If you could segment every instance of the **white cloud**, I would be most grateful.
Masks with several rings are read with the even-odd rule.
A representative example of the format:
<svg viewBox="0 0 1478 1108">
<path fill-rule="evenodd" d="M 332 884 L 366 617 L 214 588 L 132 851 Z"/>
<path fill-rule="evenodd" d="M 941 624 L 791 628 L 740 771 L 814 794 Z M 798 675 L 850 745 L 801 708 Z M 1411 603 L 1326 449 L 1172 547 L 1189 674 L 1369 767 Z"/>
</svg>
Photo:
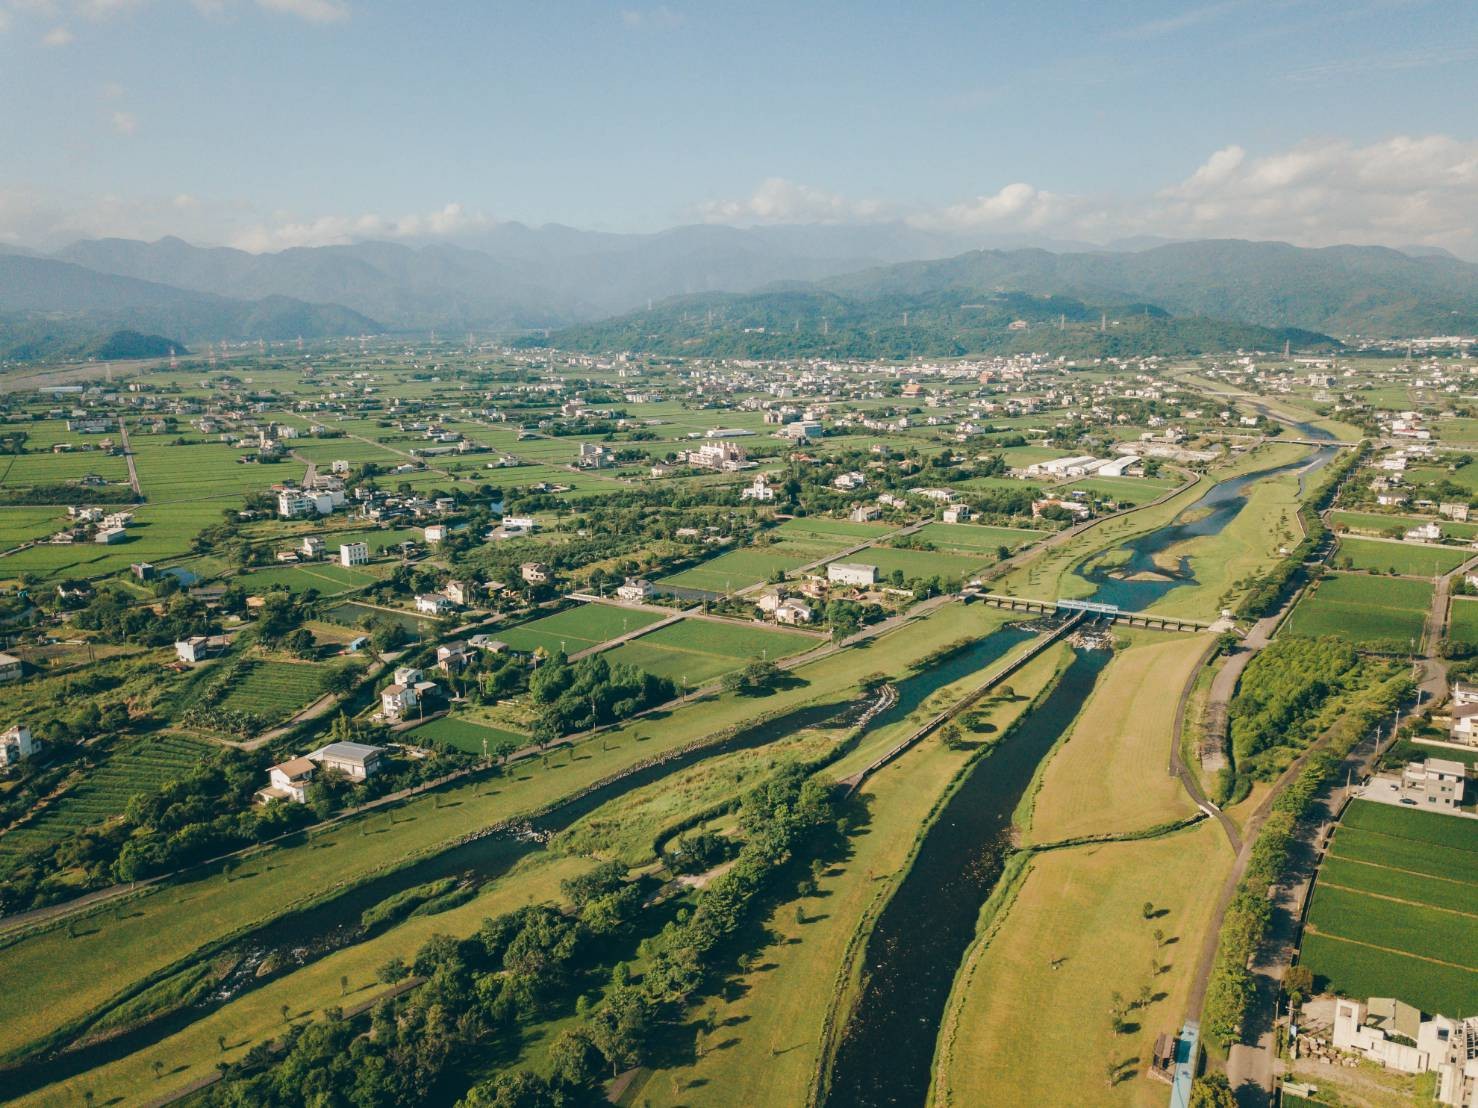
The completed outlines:
<svg viewBox="0 0 1478 1108">
<path fill-rule="evenodd" d="M 83 0 L 78 6 L 82 14 L 89 19 L 98 20 L 107 19 L 124 12 L 130 11 L 142 6 L 145 0 Z"/>
<path fill-rule="evenodd" d="M 909 223 L 924 229 L 964 231 L 986 229 L 1038 230 L 1066 221 L 1074 204 L 1068 199 L 1021 182 L 1005 185 L 995 193 L 978 196 L 970 200 L 933 211 L 917 213 L 909 217 Z"/>
<path fill-rule="evenodd" d="M 1139 218 L 1178 235 L 1278 238 L 1312 246 L 1345 242 L 1440 245 L 1469 254 L 1478 242 L 1478 143 L 1441 135 L 1415 136 L 1400 135 L 1362 146 L 1341 139 L 1309 142 L 1285 151 L 1250 158 L 1237 146 L 1218 151 L 1185 180 L 1163 189 L 1146 204 Z"/>
<path fill-rule="evenodd" d="M 111 113 L 111 123 L 115 132 L 124 136 L 131 136 L 136 132 L 138 125 L 137 118 L 130 111 L 116 110 Z"/>
<path fill-rule="evenodd" d="M 260 7 L 273 12 L 295 16 L 307 22 L 322 25 L 345 21 L 350 15 L 348 4 L 340 0 L 255 0 Z"/>
<path fill-rule="evenodd" d="M 59 25 L 44 34 L 41 40 L 43 45 L 55 48 L 64 47 L 74 42 L 74 35 L 65 25 Z"/>
<path fill-rule="evenodd" d="M 706 223 L 828 223 L 875 220 L 888 217 L 888 206 L 876 201 L 849 199 L 838 194 L 774 176 L 763 181 L 749 198 L 707 201 L 697 206 L 698 214 Z"/>
<path fill-rule="evenodd" d="M 685 22 L 685 17 L 680 13 L 675 11 L 664 5 L 648 9 L 623 9 L 620 13 L 620 19 L 624 26 L 634 29 L 644 28 L 660 30 L 677 28 Z"/>
<path fill-rule="evenodd" d="M 0 33 L 3 33 L 9 29 L 10 23 L 10 17 L 8 12 L 0 7 Z"/>
<path fill-rule="evenodd" d="M 451 203 L 430 213 L 387 218 L 371 213 L 354 216 L 328 215 L 305 221 L 282 215 L 271 222 L 250 227 L 231 235 L 230 244 L 244 250 L 262 252 L 309 246 L 338 245 L 373 239 L 409 239 L 442 238 L 489 228 L 495 221 L 480 213 L 468 212 L 461 204 Z"/>
<path fill-rule="evenodd" d="M 1128 39 L 1151 39 L 1173 34 L 1219 18 L 1242 6 L 1238 0 L 1228 0 L 1224 2 L 1189 8 L 1165 17 L 1147 21 L 1124 28 L 1116 32 L 1113 37 Z"/>
</svg>

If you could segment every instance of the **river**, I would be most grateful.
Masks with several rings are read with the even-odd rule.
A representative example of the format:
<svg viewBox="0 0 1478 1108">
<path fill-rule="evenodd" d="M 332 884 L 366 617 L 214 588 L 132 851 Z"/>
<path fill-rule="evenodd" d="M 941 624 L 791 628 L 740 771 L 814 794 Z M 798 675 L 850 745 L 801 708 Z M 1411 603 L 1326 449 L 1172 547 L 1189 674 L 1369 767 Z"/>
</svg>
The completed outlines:
<svg viewBox="0 0 1478 1108">
<path fill-rule="evenodd" d="M 973 939 L 980 910 L 1000 876 L 1010 841 L 1011 818 L 1037 767 L 1081 709 L 1111 655 L 1106 651 L 1079 651 L 1045 700 L 1023 719 L 1019 727 L 974 767 L 927 831 L 912 866 L 880 916 L 864 952 L 864 985 L 839 1047 L 826 1104 L 837 1108 L 924 1104 L 929 1086 L 937 1030 L 960 959 Z"/>
</svg>

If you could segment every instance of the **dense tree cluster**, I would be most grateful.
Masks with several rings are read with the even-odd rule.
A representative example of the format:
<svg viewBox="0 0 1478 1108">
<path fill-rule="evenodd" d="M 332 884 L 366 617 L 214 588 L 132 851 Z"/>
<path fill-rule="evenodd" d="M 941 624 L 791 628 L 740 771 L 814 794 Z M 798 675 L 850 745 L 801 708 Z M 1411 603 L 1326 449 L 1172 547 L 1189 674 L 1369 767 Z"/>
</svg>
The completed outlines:
<svg viewBox="0 0 1478 1108">
<path fill-rule="evenodd" d="M 675 698 L 680 690 L 674 682 L 620 662 L 611 663 L 603 654 L 591 655 L 572 663 L 561 653 L 557 653 L 535 669 L 528 682 L 529 697 L 538 714 L 534 730 L 536 737 L 546 740 L 601 725 L 622 721 L 643 710 Z"/>
</svg>

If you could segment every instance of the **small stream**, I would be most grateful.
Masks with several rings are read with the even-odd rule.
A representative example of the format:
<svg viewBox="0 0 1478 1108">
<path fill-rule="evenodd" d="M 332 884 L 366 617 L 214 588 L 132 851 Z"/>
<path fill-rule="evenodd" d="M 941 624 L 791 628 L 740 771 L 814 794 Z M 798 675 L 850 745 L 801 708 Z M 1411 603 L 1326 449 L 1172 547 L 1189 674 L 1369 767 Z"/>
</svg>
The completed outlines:
<svg viewBox="0 0 1478 1108">
<path fill-rule="evenodd" d="M 826 1105 L 830 1108 L 865 1108 L 888 1105 L 923 1105 L 929 1088 L 937 1030 L 960 961 L 975 935 L 979 912 L 1000 877 L 1010 841 L 1011 818 L 1039 764 L 1079 712 L 1112 654 L 1107 651 L 1079 651 L 1045 700 L 1025 717 L 1014 733 L 975 765 L 926 833 L 912 867 L 880 915 L 864 954 L 864 986 L 840 1043 Z"/>
</svg>

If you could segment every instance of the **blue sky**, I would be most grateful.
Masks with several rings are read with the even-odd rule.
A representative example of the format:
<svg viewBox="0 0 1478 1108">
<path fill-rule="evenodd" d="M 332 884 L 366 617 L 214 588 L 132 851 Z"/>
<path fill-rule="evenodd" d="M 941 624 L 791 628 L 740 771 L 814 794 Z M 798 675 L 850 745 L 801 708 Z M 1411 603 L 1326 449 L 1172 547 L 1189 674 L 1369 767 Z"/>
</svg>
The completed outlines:
<svg viewBox="0 0 1478 1108">
<path fill-rule="evenodd" d="M 905 218 L 921 226 L 1102 240 L 1124 234 L 1235 234 L 1309 241 L 1428 241 L 1471 253 L 1478 200 L 1478 4 L 1411 0 L 1224 0 L 1220 2 L 794 3 L 397 3 L 351 0 L 0 0 L 0 237 L 45 244 L 86 233 L 161 234 L 261 248 L 363 237 L 450 235 L 500 219 L 643 231 L 701 219 L 734 223 Z"/>
</svg>

